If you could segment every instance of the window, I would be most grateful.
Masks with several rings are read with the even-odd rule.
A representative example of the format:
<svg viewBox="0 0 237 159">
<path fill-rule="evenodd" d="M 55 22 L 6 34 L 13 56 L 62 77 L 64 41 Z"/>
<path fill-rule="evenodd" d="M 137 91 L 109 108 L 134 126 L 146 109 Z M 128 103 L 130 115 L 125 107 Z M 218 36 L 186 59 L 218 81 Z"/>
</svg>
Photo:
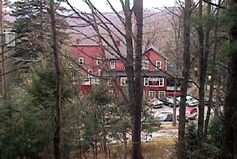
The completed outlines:
<svg viewBox="0 0 237 159">
<path fill-rule="evenodd" d="M 81 66 L 85 65 L 85 61 L 84 58 L 79 58 L 78 61 L 80 66 Z"/>
<path fill-rule="evenodd" d="M 88 76 L 89 78 L 93 77 L 93 71 L 94 70 L 90 69 L 88 71 Z"/>
<path fill-rule="evenodd" d="M 164 99 L 166 96 L 166 92 L 164 91 L 159 91 L 159 99 Z"/>
<path fill-rule="evenodd" d="M 149 91 L 149 97 L 154 98 L 152 97 L 156 97 L 156 91 Z"/>
<path fill-rule="evenodd" d="M 98 78 L 97 78 L 94 80 L 94 84 L 99 84 L 100 83 L 100 79 Z"/>
<path fill-rule="evenodd" d="M 162 62 L 160 61 L 156 61 L 156 69 L 158 70 L 162 69 Z"/>
<path fill-rule="evenodd" d="M 110 69 L 115 69 L 116 67 L 116 62 L 114 61 L 110 61 Z"/>
<path fill-rule="evenodd" d="M 96 61 L 96 65 L 101 65 L 102 63 L 102 59 L 101 58 L 97 58 Z"/>
<path fill-rule="evenodd" d="M 120 81 L 121 86 L 123 86 L 127 85 L 127 77 L 122 77 L 121 76 Z"/>
<path fill-rule="evenodd" d="M 113 86 L 113 79 L 109 78 L 108 81 L 108 86 Z"/>
<path fill-rule="evenodd" d="M 164 87 L 164 78 L 158 78 L 158 86 L 160 87 Z"/>
<path fill-rule="evenodd" d="M 149 86 L 149 78 L 144 78 L 144 86 Z"/>
<path fill-rule="evenodd" d="M 164 78 L 150 78 L 148 79 L 149 85 L 149 86 L 154 87 L 164 87 Z"/>
<path fill-rule="evenodd" d="M 142 69 L 147 70 L 149 69 L 149 60 L 142 60 Z"/>
</svg>

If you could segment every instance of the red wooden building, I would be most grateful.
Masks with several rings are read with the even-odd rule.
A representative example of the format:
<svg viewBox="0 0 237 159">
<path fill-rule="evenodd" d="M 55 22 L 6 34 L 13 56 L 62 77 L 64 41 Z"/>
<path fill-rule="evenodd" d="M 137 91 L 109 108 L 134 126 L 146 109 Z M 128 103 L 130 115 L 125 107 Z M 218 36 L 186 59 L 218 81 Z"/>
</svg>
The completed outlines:
<svg viewBox="0 0 237 159">
<path fill-rule="evenodd" d="M 123 87 L 127 85 L 127 77 L 124 65 L 121 60 L 112 55 L 114 53 L 107 51 L 103 51 L 99 45 L 82 45 L 79 44 L 71 46 L 75 57 L 78 61 L 79 69 L 83 74 L 85 78 L 83 85 L 81 89 L 82 92 L 88 92 L 93 84 L 98 84 L 101 79 L 108 79 L 107 82 L 111 89 L 110 91 L 112 92 L 116 90 L 111 82 L 112 77 L 115 78 L 120 86 Z M 167 73 L 167 57 L 162 52 L 152 45 L 148 47 L 143 47 L 144 56 L 143 57 L 142 66 L 144 81 L 144 94 L 150 97 L 155 97 L 162 98 L 168 96 L 174 96 L 174 91 L 173 86 L 168 86 L 168 80 L 170 76 Z M 120 52 L 124 55 L 126 55 L 126 46 L 122 45 L 118 45 Z"/>
</svg>

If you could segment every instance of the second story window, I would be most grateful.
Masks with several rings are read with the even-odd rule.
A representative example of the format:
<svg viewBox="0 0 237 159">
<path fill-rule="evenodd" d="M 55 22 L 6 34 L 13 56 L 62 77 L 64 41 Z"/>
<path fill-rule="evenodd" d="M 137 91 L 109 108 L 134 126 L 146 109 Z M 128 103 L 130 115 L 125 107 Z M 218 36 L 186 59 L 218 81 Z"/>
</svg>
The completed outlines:
<svg viewBox="0 0 237 159">
<path fill-rule="evenodd" d="M 144 70 L 148 70 L 149 68 L 149 60 L 142 60 L 142 69 Z"/>
<path fill-rule="evenodd" d="M 78 60 L 78 64 L 81 66 L 85 65 L 85 61 L 84 58 L 79 58 Z"/>
<path fill-rule="evenodd" d="M 88 71 L 88 76 L 89 78 L 93 77 L 93 71 L 94 70 L 90 69 Z"/>
<path fill-rule="evenodd" d="M 127 84 L 127 77 L 122 77 L 121 76 L 120 81 L 121 86 L 126 86 Z"/>
<path fill-rule="evenodd" d="M 161 70 L 162 68 L 162 62 L 160 61 L 156 61 L 156 68 L 157 70 Z"/>
<path fill-rule="evenodd" d="M 115 69 L 116 67 L 116 62 L 114 61 L 110 61 L 110 69 Z"/>
<path fill-rule="evenodd" d="M 102 59 L 100 58 L 96 58 L 96 65 L 101 65 L 102 63 Z"/>
</svg>

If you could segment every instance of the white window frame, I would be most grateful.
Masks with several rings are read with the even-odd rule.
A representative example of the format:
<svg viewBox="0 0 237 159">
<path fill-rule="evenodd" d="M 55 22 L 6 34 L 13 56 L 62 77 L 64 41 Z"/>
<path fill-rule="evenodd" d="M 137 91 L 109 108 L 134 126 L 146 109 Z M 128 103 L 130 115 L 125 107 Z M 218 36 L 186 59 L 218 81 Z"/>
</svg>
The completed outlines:
<svg viewBox="0 0 237 159">
<path fill-rule="evenodd" d="M 158 78 L 158 84 L 159 82 L 158 87 L 164 87 L 164 78 Z"/>
<path fill-rule="evenodd" d="M 110 61 L 110 69 L 112 70 L 116 69 L 116 61 Z"/>
<path fill-rule="evenodd" d="M 156 61 L 156 68 L 157 70 L 161 70 L 162 68 L 162 61 Z"/>
<path fill-rule="evenodd" d="M 156 91 L 150 91 L 149 90 L 148 95 L 150 98 L 156 97 L 157 93 Z"/>
<path fill-rule="evenodd" d="M 150 65 L 149 60 L 142 60 L 142 69 L 144 70 L 148 70 L 150 66 L 148 65 Z"/>
<path fill-rule="evenodd" d="M 88 77 L 91 78 L 93 77 L 93 70 L 92 69 L 88 69 Z M 91 76 L 91 74 L 92 74 L 92 75 Z"/>
<path fill-rule="evenodd" d="M 120 80 L 120 85 L 122 86 L 126 86 L 127 84 L 127 77 L 121 77 Z"/>
<path fill-rule="evenodd" d="M 102 64 L 102 58 L 96 58 L 96 64 L 97 66 Z"/>
<path fill-rule="evenodd" d="M 78 58 L 78 65 L 82 66 L 85 65 L 85 59 L 83 57 L 79 57 L 81 58 Z"/>
<path fill-rule="evenodd" d="M 158 93 L 159 99 L 162 99 L 166 97 L 166 92 L 164 91 L 159 91 Z"/>
<path fill-rule="evenodd" d="M 144 78 L 144 86 L 147 87 L 149 86 L 149 78 Z"/>
</svg>

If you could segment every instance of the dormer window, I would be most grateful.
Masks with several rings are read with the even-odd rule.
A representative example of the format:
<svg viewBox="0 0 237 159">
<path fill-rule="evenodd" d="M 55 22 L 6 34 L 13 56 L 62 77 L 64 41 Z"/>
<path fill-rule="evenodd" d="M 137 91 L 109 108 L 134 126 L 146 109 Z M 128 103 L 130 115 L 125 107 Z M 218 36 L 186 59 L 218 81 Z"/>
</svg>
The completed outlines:
<svg viewBox="0 0 237 159">
<path fill-rule="evenodd" d="M 83 59 L 82 57 L 78 59 L 78 64 L 81 66 L 85 65 L 85 62 L 84 57 Z"/>
<path fill-rule="evenodd" d="M 116 67 L 116 62 L 114 61 L 110 61 L 110 69 L 115 69 Z"/>
<path fill-rule="evenodd" d="M 149 60 L 142 60 L 142 69 L 144 70 L 148 70 L 149 68 Z"/>
<path fill-rule="evenodd" d="M 162 62 L 160 61 L 156 61 L 156 68 L 157 70 L 161 70 L 162 68 Z"/>
</svg>

